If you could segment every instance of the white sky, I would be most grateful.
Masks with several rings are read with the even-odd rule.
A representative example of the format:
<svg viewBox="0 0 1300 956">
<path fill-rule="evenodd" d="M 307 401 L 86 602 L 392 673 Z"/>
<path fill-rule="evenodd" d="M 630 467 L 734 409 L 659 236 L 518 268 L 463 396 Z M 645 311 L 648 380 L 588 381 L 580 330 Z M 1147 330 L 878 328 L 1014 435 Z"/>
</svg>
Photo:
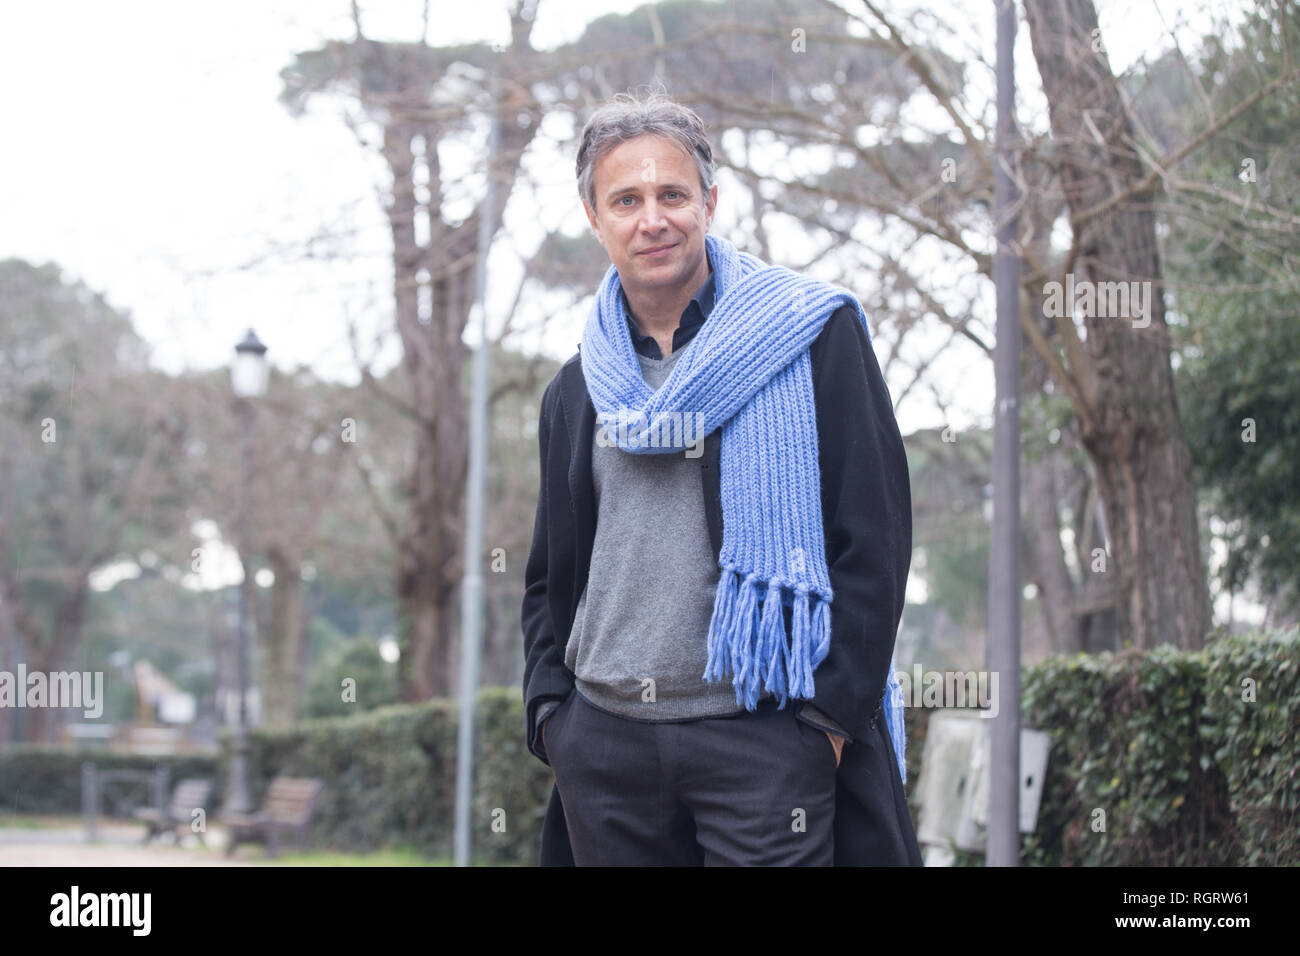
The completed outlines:
<svg viewBox="0 0 1300 956">
<path fill-rule="evenodd" d="M 356 380 L 344 324 L 353 316 L 367 329 L 383 330 L 391 313 L 390 241 L 379 200 L 388 181 L 380 158 L 360 145 L 341 120 L 340 106 L 322 103 L 297 120 L 278 104 L 279 73 L 295 52 L 352 36 L 348 1 L 183 3 L 176 0 L 44 0 L 4 6 L 0 19 L 0 214 L 0 257 L 16 256 L 38 263 L 53 260 L 131 315 L 157 366 L 170 372 L 226 365 L 245 327 L 255 326 L 278 368 L 307 365 L 329 379 Z M 1103 0 L 1100 25 L 1117 69 L 1161 45 L 1162 24 L 1179 20 L 1177 2 Z M 434 0 L 430 42 L 508 41 L 507 0 L 456 3 Z M 632 11 L 634 0 L 542 0 L 533 42 L 546 48 L 577 38 L 584 23 L 603 13 Z M 422 23 L 419 0 L 361 1 L 366 34 L 376 39 L 417 40 Z M 572 181 L 571 157 L 561 156 L 545 168 L 547 216 L 581 216 Z M 559 359 L 573 353 L 586 305 L 552 326 L 536 345 Z M 992 374 L 988 362 L 956 372 L 977 419 L 992 402 Z M 1037 89 L 1036 73 L 1023 21 L 1016 56 L 1024 90 Z M 899 419 L 904 433 L 935 422 L 920 409 L 902 408 Z M 304 255 L 307 238 L 337 233 L 314 248 L 346 255 L 328 262 Z M 487 314 L 500 317 L 510 283 L 495 283 Z M 944 17 L 968 16 L 969 5 L 934 3 Z M 528 224 L 514 206 L 508 225 L 522 235 Z M 535 223 L 539 214 L 524 202 L 525 214 Z"/>
</svg>

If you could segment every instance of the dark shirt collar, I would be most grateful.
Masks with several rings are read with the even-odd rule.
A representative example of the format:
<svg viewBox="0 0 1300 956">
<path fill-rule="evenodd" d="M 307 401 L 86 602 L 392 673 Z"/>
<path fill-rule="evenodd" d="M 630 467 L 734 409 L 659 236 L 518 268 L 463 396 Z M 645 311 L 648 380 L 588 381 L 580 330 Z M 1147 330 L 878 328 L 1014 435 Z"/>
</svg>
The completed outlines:
<svg viewBox="0 0 1300 956">
<path fill-rule="evenodd" d="M 674 354 L 692 339 L 707 318 L 713 307 L 715 298 L 715 274 L 710 263 L 709 276 L 692 298 L 683 312 L 678 327 L 674 332 L 672 345 Z M 662 351 L 653 336 L 639 334 L 624 292 L 624 304 L 628 317 L 628 326 L 634 348 L 638 354 L 654 359 L 663 359 Z"/>
</svg>

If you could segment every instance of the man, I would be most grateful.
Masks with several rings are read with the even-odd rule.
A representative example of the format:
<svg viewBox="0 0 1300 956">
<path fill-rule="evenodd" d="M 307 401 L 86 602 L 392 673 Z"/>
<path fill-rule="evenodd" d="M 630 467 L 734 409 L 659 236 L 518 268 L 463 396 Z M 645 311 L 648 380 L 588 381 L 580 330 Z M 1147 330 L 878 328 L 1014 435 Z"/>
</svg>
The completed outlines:
<svg viewBox="0 0 1300 956">
<path fill-rule="evenodd" d="M 903 789 L 900 741 L 891 741 L 883 707 L 911 550 L 910 489 L 903 445 L 858 303 L 844 290 L 771 267 L 707 232 L 718 204 L 711 147 L 698 116 L 667 98 L 620 95 L 590 116 L 576 156 L 579 190 L 591 227 L 612 260 L 578 349 L 544 392 L 539 423 L 541 483 L 522 608 L 527 747 L 556 772 L 542 833 L 541 865 L 921 865 Z"/>
</svg>

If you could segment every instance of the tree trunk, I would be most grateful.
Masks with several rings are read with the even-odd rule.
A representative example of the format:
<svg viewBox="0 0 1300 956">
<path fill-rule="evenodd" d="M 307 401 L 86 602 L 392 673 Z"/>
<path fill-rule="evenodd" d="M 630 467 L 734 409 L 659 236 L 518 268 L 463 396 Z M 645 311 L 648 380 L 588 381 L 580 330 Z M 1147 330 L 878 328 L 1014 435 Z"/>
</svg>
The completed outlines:
<svg viewBox="0 0 1300 956">
<path fill-rule="evenodd" d="M 290 556 L 282 547 L 274 545 L 268 548 L 268 558 L 274 577 L 270 598 L 270 619 L 265 649 L 267 670 L 263 684 L 265 722 L 268 727 L 285 728 L 299 718 L 301 701 L 299 693 L 302 628 L 303 624 L 301 573 L 300 561 Z"/>
<path fill-rule="evenodd" d="M 409 658 L 402 670 L 402 695 L 404 699 L 413 701 L 448 695 L 453 687 L 450 665 L 452 634 L 448 621 L 450 608 L 446 600 L 439 601 L 439 590 L 430 585 L 428 576 L 407 573 L 403 575 L 397 590 L 407 617 Z"/>
<path fill-rule="evenodd" d="M 465 489 L 468 460 L 468 427 L 463 375 L 469 352 L 462 338 L 473 300 L 479 220 L 486 216 L 495 235 L 523 154 L 540 125 L 540 110 L 529 95 L 531 13 L 522 3 L 511 12 L 512 47 L 504 60 L 498 160 L 491 172 L 498 180 L 490 210 L 482 202 L 468 218 L 452 227 L 443 220 L 443 182 L 437 147 L 445 129 L 428 120 L 427 100 L 420 86 L 392 96 L 382 149 L 394 181 L 387 211 L 394 248 L 395 323 L 402 342 L 415 439 L 412 470 L 408 484 L 409 518 L 398 545 L 397 594 L 407 621 L 407 659 L 401 671 L 403 699 L 412 700 L 451 694 L 456 684 L 450 669 L 453 623 L 463 564 Z M 422 138 L 429 199 L 421 206 L 415 197 L 415 137 Z M 430 239 L 423 247 L 416 239 L 416 214 L 427 216 Z M 420 300 L 420 288 L 428 290 L 424 309 Z"/>
<path fill-rule="evenodd" d="M 1053 653 L 1071 655 L 1081 650 L 1082 638 L 1080 622 L 1074 611 L 1075 586 L 1065 562 L 1060 538 L 1061 530 L 1056 491 L 1054 455 L 1046 454 L 1041 458 L 1025 461 L 1024 502 L 1033 564 L 1028 570 L 1028 575 L 1039 591 L 1039 601 L 1053 644 Z"/>
<path fill-rule="evenodd" d="M 1061 283 L 1137 283 L 1145 290 L 1148 311 L 1114 315 L 1098 307 L 1083 317 L 1087 340 L 1065 343 L 1069 382 L 1061 382 L 1074 401 L 1080 419 L 1082 441 L 1094 462 L 1112 545 L 1103 573 L 1116 577 L 1118 627 L 1126 642 L 1141 649 L 1165 642 L 1185 648 L 1201 648 L 1211 621 L 1205 573 L 1202 565 L 1190 461 L 1174 390 L 1151 192 L 1135 194 L 1105 211 L 1080 216 L 1138 182 L 1144 171 L 1131 146 L 1133 128 L 1100 41 L 1093 0 L 1035 0 L 1026 4 L 1033 50 L 1048 102 L 1059 174 L 1074 225 L 1075 250 Z M 1067 322 L 1073 303 L 1066 301 Z"/>
<path fill-rule="evenodd" d="M 1075 613 L 1076 584 L 1069 574 L 1061 539 L 1061 502 L 1056 473 L 1058 454 L 1054 449 L 1035 458 L 1026 456 L 1023 462 L 1023 488 L 1022 505 L 1026 519 L 1026 536 L 1032 559 L 1026 574 L 1038 589 L 1039 601 L 1055 653 L 1072 655 L 1080 649 L 1082 636 L 1080 623 Z M 1022 349 L 1022 395 L 1042 394 L 1050 371 L 1037 353 L 1027 343 Z M 1031 300 L 1028 304 L 1032 309 L 1037 305 Z"/>
<path fill-rule="evenodd" d="M 426 153 L 437 150 L 433 132 L 395 121 L 385 128 L 385 155 L 393 175 L 393 197 L 388 213 L 393 241 L 396 316 L 415 420 L 415 455 L 409 483 L 410 521 L 400 542 L 398 596 L 407 613 L 410 662 L 403 693 L 405 698 L 417 700 L 448 693 L 451 686 L 446 667 L 449 636 L 439 624 L 445 619 L 447 596 L 459 574 L 464 482 L 467 459 L 462 373 L 466 351 L 461 335 L 469 304 L 462 294 L 468 270 L 463 264 L 452 276 L 440 275 L 431 282 L 431 304 L 422 316 L 419 303 L 420 272 L 427 265 L 431 273 L 447 272 L 447 265 L 466 250 L 464 240 L 435 242 L 435 251 L 422 249 L 416 242 L 413 138 L 418 132 L 425 135 Z M 432 165 L 430 193 L 441 188 Z M 433 226 L 435 239 L 441 239 L 437 225 Z"/>
<path fill-rule="evenodd" d="M 69 584 L 56 609 L 50 639 L 31 649 L 27 673 L 42 672 L 48 676 L 67 668 L 74 649 L 79 647 L 83 636 L 88 598 L 88 570 L 82 569 L 68 574 Z M 45 707 L 28 709 L 28 741 L 43 743 L 56 743 L 60 727 L 70 719 L 82 720 L 81 711 Z M 28 640 L 29 648 L 35 642 Z M 25 688 L 18 689 L 25 694 Z"/>
</svg>

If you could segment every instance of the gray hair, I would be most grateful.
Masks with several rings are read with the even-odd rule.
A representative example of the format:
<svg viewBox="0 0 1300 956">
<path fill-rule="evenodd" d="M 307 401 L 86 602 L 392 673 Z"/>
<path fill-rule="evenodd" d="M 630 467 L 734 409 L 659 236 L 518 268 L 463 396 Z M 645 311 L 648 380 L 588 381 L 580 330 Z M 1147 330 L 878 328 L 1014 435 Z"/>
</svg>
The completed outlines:
<svg viewBox="0 0 1300 956">
<path fill-rule="evenodd" d="M 695 159 L 703 194 L 712 188 L 715 166 L 712 151 L 703 122 L 695 112 L 658 92 L 652 92 L 642 100 L 629 93 L 616 94 L 590 116 L 581 133 L 576 161 L 576 171 L 580 196 L 595 210 L 594 171 L 598 159 L 625 141 L 646 134 L 658 135 L 672 140 Z"/>
</svg>

